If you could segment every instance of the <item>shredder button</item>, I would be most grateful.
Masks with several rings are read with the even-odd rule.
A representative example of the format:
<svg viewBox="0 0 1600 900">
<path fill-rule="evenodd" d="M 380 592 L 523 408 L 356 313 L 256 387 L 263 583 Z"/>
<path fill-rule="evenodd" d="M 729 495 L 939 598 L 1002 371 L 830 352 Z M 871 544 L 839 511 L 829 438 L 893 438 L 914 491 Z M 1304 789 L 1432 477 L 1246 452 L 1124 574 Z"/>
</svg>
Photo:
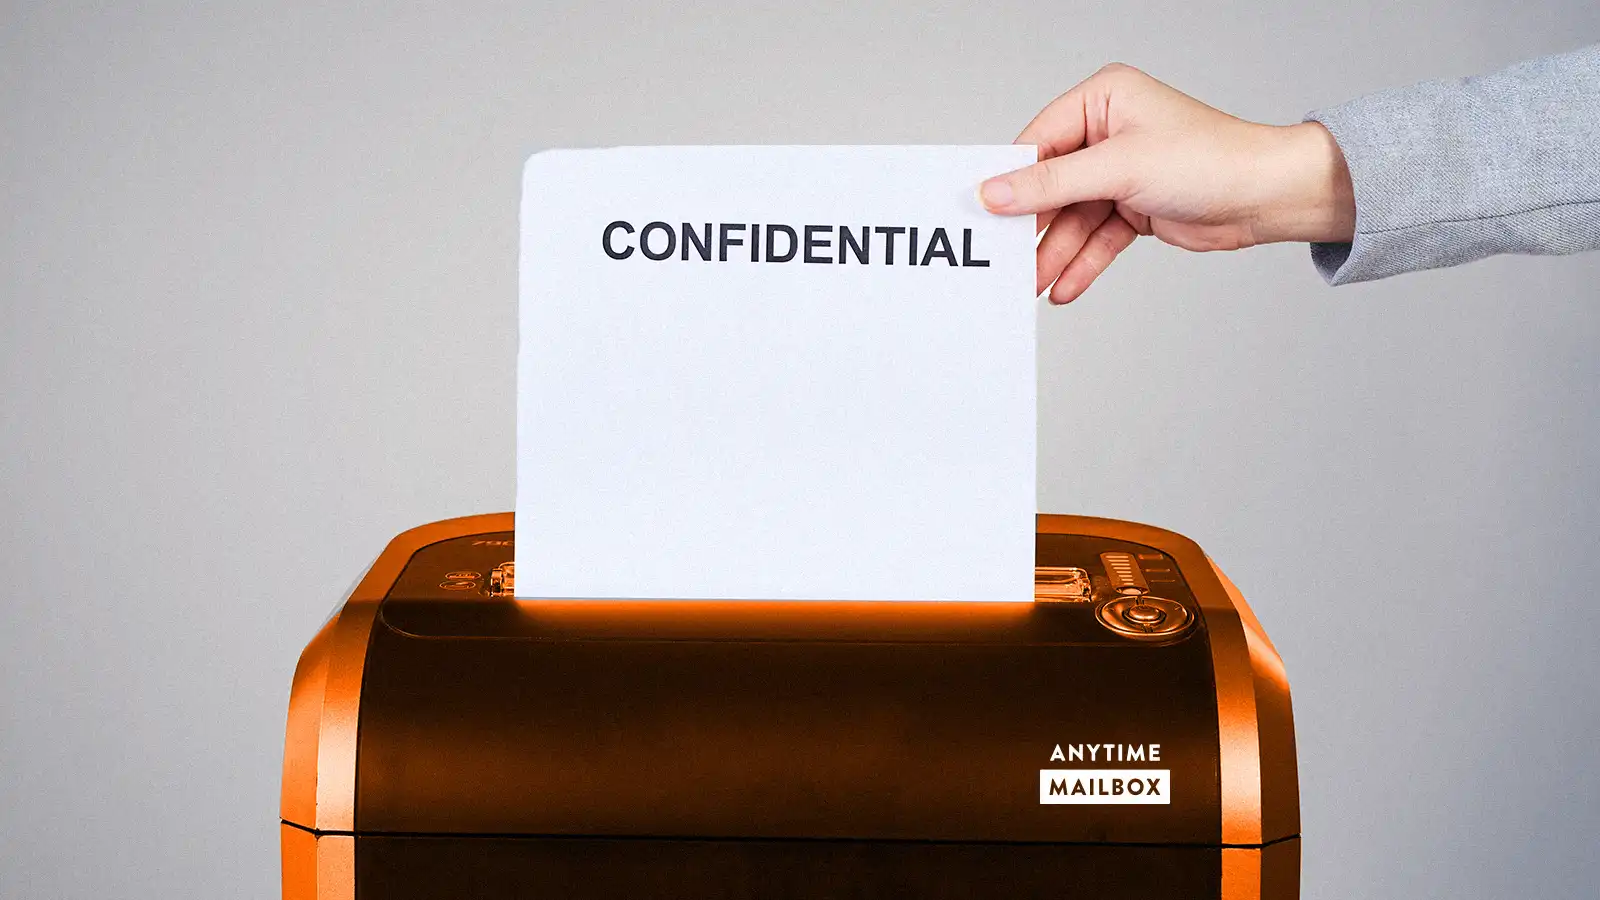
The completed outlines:
<svg viewBox="0 0 1600 900">
<path fill-rule="evenodd" d="M 1123 595 L 1105 602 L 1097 608 L 1097 618 L 1104 627 L 1125 637 L 1136 640 L 1167 640 L 1183 634 L 1193 624 L 1193 618 L 1185 606 L 1169 599 L 1147 595 Z"/>
<path fill-rule="evenodd" d="M 1126 608 L 1122 613 L 1124 618 L 1135 625 L 1144 626 L 1157 626 L 1166 618 L 1166 613 L 1158 607 L 1146 604 L 1141 604 Z"/>
</svg>

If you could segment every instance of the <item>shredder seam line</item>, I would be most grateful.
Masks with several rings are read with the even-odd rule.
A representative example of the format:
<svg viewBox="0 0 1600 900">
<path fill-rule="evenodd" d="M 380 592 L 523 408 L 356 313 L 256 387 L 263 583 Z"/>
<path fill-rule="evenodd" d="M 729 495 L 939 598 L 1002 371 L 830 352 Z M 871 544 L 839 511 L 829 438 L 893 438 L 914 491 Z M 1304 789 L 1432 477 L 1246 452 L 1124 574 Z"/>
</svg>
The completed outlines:
<svg viewBox="0 0 1600 900">
<path fill-rule="evenodd" d="M 1298 833 L 1259 844 L 1203 844 L 1160 842 L 1016 841 L 896 838 L 768 837 L 656 835 L 587 835 L 474 832 L 426 832 L 318 830 L 281 819 L 281 824 L 318 836 L 491 839 L 650 841 L 749 843 L 877 843 L 947 845 L 1121 847 L 1218 849 L 1262 849 L 1302 837 Z"/>
</svg>

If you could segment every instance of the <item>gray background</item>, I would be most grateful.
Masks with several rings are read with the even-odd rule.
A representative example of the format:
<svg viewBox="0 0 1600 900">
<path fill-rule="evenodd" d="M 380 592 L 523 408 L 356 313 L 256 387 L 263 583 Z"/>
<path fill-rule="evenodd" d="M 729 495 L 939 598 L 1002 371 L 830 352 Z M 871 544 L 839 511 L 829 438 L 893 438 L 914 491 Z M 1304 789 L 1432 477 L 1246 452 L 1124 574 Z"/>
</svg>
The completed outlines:
<svg viewBox="0 0 1600 900">
<path fill-rule="evenodd" d="M 667 142 L 987 142 L 1010 139 L 1039 106 L 1108 59 L 1128 60 L 1224 109 L 1278 123 L 1364 91 L 1574 47 L 1600 36 L 1600 7 L 1587 0 L 1313 4 L 1035 3 L 865 5 L 847 10 L 735 3 L 400 6 L 92 9 L 9 4 L 0 27 L 0 571 L 0 894 L 9 897 L 272 897 L 276 889 L 276 797 L 284 703 L 296 654 L 350 580 L 397 530 L 442 517 L 509 508 L 512 498 L 516 224 L 519 164 L 537 146 Z M 1595 487 L 1600 258 L 1503 259 L 1361 287 L 1325 289 L 1299 246 L 1201 257 L 1141 241 L 1082 302 L 1042 315 L 1040 508 L 1148 520 L 1199 539 L 1244 588 L 1287 659 L 1299 711 L 1308 897 L 1590 897 L 1600 729 Z"/>
</svg>

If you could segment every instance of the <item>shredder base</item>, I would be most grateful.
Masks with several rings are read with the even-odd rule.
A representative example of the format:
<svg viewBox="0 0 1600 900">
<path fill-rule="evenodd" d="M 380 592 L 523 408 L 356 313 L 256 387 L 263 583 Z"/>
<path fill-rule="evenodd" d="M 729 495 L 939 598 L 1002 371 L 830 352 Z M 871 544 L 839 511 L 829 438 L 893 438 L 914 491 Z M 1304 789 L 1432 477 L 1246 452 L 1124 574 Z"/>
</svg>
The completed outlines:
<svg viewBox="0 0 1600 900">
<path fill-rule="evenodd" d="M 460 898 L 583 898 L 587 900 L 623 900 L 643 897 L 742 900 L 809 900 L 913 896 L 927 900 L 991 897 L 1019 900 L 1072 897 L 1100 900 L 1295 900 L 1298 896 L 1300 840 L 1281 841 L 1265 848 L 800 840 L 704 840 L 696 839 L 359 835 L 318 835 L 284 824 L 285 900 L 456 900 Z"/>
</svg>

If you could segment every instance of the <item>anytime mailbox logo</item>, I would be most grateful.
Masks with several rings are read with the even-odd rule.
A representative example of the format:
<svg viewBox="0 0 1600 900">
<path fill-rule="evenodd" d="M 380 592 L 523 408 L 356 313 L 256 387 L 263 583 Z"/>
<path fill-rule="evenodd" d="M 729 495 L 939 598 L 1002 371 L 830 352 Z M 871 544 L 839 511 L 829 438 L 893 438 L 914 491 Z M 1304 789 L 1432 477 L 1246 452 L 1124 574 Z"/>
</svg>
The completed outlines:
<svg viewBox="0 0 1600 900">
<path fill-rule="evenodd" d="M 1059 769 L 1041 769 L 1039 773 L 1039 803 L 1044 805 L 1170 805 L 1170 770 L 1149 768 L 1063 768 Z M 1051 754 L 1051 761 L 1085 763 L 1089 765 L 1117 763 L 1160 763 L 1162 747 L 1158 744 L 1068 744 L 1065 750 L 1058 743 Z"/>
</svg>

